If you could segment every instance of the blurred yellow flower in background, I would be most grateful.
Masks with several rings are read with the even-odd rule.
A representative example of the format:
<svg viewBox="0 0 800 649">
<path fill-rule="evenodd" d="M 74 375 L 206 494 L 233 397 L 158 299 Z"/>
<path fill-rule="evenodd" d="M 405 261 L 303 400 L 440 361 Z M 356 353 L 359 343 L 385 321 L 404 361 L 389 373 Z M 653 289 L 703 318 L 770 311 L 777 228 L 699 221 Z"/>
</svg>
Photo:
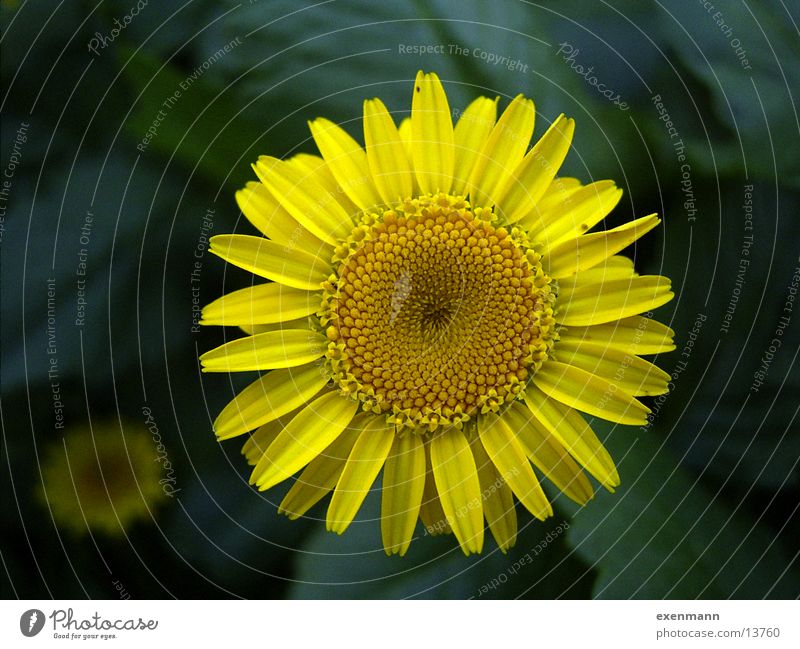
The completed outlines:
<svg viewBox="0 0 800 649">
<path fill-rule="evenodd" d="M 203 309 L 202 324 L 239 326 L 249 334 L 202 355 L 204 372 L 269 370 L 232 400 L 213 424 L 219 440 L 255 431 L 242 449 L 253 469 L 251 482 L 264 491 L 301 471 L 279 509 L 292 518 L 300 517 L 332 490 L 327 528 L 340 534 L 349 526 L 382 469 L 382 532 L 386 553 L 406 553 L 419 518 L 430 533 L 453 532 L 465 554 L 482 552 L 485 522 L 502 551 L 514 545 L 517 529 L 514 497 L 539 520 L 554 513 L 538 479 L 543 476 L 581 505 L 594 496 L 585 471 L 611 492 L 620 483 L 615 463 L 580 412 L 622 424 L 642 425 L 650 411 L 635 397 L 665 394 L 670 376 L 640 356 L 674 350 L 672 330 L 642 315 L 673 298 L 668 278 L 637 275 L 630 260 L 617 254 L 661 222 L 654 214 L 609 230 L 589 232 L 618 204 L 622 191 L 607 179 L 589 184 L 556 175 L 571 146 L 575 122 L 561 114 L 529 151 L 536 113 L 533 102 L 519 94 L 497 119 L 497 99 L 478 97 L 455 123 L 439 77 L 420 72 L 413 87 L 411 116 L 398 125 L 379 98 L 364 101 L 364 148 L 340 127 L 320 117 L 309 125 L 322 157 L 302 153 L 284 161 L 263 155 L 254 166 L 258 179 L 236 194 L 241 211 L 263 236 L 223 235 L 211 239 L 211 253 L 270 281 L 228 294 Z"/>
<path fill-rule="evenodd" d="M 41 466 L 42 481 L 38 490 L 39 499 L 49 510 L 57 526 L 78 535 L 97 531 L 112 536 L 122 536 L 135 522 L 153 517 L 153 509 L 167 497 L 161 483 L 161 468 L 153 439 L 141 424 L 123 421 L 121 429 L 118 420 L 93 422 L 67 429 L 62 440 L 52 442 L 45 450 Z"/>
</svg>

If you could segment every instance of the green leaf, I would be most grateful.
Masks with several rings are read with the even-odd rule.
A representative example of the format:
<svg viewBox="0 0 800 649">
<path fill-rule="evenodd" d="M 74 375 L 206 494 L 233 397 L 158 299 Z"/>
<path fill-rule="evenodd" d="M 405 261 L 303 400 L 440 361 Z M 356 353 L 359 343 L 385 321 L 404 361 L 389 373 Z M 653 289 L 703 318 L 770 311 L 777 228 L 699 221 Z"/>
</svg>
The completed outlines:
<svg viewBox="0 0 800 649">
<path fill-rule="evenodd" d="M 701 485 L 662 444 L 653 430 L 632 435 L 617 431 L 607 442 L 613 457 L 617 458 L 622 484 L 614 495 L 603 493 L 575 514 L 567 538 L 581 557 L 599 572 L 593 595 L 597 598 L 641 598 L 660 599 L 797 597 L 800 580 L 796 567 L 792 567 L 775 538 L 776 534 L 740 506 L 731 508 Z"/>
<path fill-rule="evenodd" d="M 561 111 L 579 120 L 573 151 L 568 157 L 565 172 L 585 179 L 624 178 L 624 168 L 646 168 L 649 156 L 627 112 L 618 109 L 564 62 L 551 31 L 558 18 L 553 12 L 524 2 L 468 3 L 447 1 L 383 4 L 364 2 L 318 4 L 297 12 L 295 3 L 277 0 L 266 9 L 265 2 L 244 6 L 207 35 L 215 44 L 246 34 L 234 55 L 222 58 L 210 73 L 232 81 L 241 78 L 242 102 L 255 102 L 263 116 L 259 154 L 298 150 L 316 152 L 304 122 L 322 115 L 340 124 L 362 143 L 361 111 L 363 99 L 379 96 L 398 121 L 410 113 L 413 78 L 419 69 L 437 72 L 443 81 L 454 116 L 478 95 L 501 96 L 501 110 L 519 92 L 534 99 L 538 113 L 535 137 L 539 138 Z"/>
<path fill-rule="evenodd" d="M 660 403 L 657 415 L 660 431 L 670 431 L 670 448 L 686 457 L 687 466 L 739 493 L 732 497 L 744 497 L 754 484 L 773 493 L 800 484 L 796 465 L 800 454 L 800 436 L 791 433 L 796 401 L 790 395 L 800 393 L 800 373 L 793 370 L 797 362 L 796 351 L 800 346 L 800 331 L 796 314 L 786 310 L 787 302 L 797 291 L 796 272 L 800 265 L 797 252 L 796 224 L 785 216 L 800 211 L 800 198 L 796 192 L 779 189 L 768 183 L 757 182 L 747 191 L 748 183 L 731 181 L 720 184 L 718 198 L 716 183 L 695 182 L 696 204 L 702 208 L 695 223 L 687 223 L 681 195 L 672 197 L 665 210 L 663 260 L 639 266 L 640 271 L 671 275 L 677 299 L 664 307 L 662 320 L 675 329 L 677 351 L 660 356 L 658 365 L 677 376 L 671 394 Z M 744 203 L 752 200 L 752 213 L 745 213 Z M 768 349 L 780 343 L 774 354 Z"/>
<path fill-rule="evenodd" d="M 227 444 L 227 458 L 218 452 L 213 457 L 201 458 L 201 465 L 197 468 L 200 478 L 180 481 L 181 488 L 164 530 L 177 555 L 197 569 L 218 586 L 243 597 L 276 596 L 285 586 L 285 580 L 291 577 L 288 558 L 309 528 L 308 521 L 293 522 L 277 514 L 277 506 L 287 490 L 283 485 L 266 494 L 259 493 L 247 484 L 246 470 L 240 452 L 242 440 Z M 210 431 L 206 431 L 206 439 L 211 437 Z"/>
<path fill-rule="evenodd" d="M 800 176 L 800 164 L 795 153 L 798 142 L 798 125 L 792 90 L 800 85 L 800 71 L 796 32 L 790 25 L 785 5 L 781 10 L 756 3 L 731 3 L 719 8 L 701 3 L 690 3 L 678 13 L 656 10 L 654 25 L 680 65 L 685 67 L 694 78 L 706 86 L 711 98 L 710 110 L 701 116 L 703 129 L 697 128 L 683 138 L 690 146 L 694 167 L 707 173 L 739 176 L 746 165 L 749 177 L 773 181 L 779 169 L 782 183 L 798 187 Z M 709 148 L 708 129 L 714 129 L 714 119 L 726 132 L 717 134 Z M 679 101 L 672 100 L 672 109 L 676 103 L 685 103 L 678 94 Z M 685 130 L 679 122 L 678 129 Z"/>
<path fill-rule="evenodd" d="M 254 177 L 249 163 L 257 157 L 258 151 L 251 148 L 262 129 L 251 112 L 246 112 L 231 88 L 218 87 L 209 81 L 205 74 L 239 46 L 234 39 L 226 43 L 219 43 L 219 48 L 192 70 L 185 71 L 142 52 L 134 54 L 131 50 L 125 50 L 123 74 L 133 101 L 131 114 L 124 123 L 124 132 L 143 157 L 157 154 L 180 161 L 206 178 L 237 188 Z"/>
</svg>

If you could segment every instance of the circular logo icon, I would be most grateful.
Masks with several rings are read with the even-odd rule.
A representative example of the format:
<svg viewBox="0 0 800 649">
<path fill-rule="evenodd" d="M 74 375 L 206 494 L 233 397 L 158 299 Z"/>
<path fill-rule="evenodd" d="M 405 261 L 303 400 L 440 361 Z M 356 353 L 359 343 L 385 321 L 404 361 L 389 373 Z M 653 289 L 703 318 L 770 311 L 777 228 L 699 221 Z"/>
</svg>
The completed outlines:
<svg viewBox="0 0 800 649">
<path fill-rule="evenodd" d="M 35 609 L 30 609 L 22 614 L 20 620 L 20 629 L 23 635 L 27 637 L 32 637 L 37 635 L 42 629 L 45 623 L 45 615 L 41 610 Z"/>
</svg>

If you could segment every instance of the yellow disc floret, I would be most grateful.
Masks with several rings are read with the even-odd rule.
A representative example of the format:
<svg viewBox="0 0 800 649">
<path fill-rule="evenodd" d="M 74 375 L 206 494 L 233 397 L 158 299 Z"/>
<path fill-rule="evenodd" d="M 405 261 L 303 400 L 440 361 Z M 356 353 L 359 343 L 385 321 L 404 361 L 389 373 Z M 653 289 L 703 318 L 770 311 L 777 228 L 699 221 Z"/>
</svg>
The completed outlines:
<svg viewBox="0 0 800 649">
<path fill-rule="evenodd" d="M 345 245 L 336 249 L 336 273 L 326 285 L 322 317 L 329 343 L 328 358 L 333 378 L 341 390 L 358 398 L 367 412 L 387 413 L 391 422 L 412 427 L 418 432 L 433 431 L 444 425 L 460 425 L 478 413 L 497 411 L 502 404 L 514 400 L 548 354 L 554 338 L 553 292 L 539 259 L 520 232 L 501 227 L 492 209 L 472 209 L 464 198 L 440 194 L 405 201 L 397 207 L 366 216 Z"/>
</svg>

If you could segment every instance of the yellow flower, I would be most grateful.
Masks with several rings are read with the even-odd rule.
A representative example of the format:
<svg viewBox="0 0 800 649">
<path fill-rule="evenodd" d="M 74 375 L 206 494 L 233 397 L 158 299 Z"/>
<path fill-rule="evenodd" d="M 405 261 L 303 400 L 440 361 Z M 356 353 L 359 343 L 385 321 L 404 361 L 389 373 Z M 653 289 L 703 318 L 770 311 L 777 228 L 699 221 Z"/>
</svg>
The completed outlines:
<svg viewBox="0 0 800 649">
<path fill-rule="evenodd" d="M 654 214 L 610 230 L 587 233 L 615 207 L 622 193 L 610 180 L 587 184 L 555 176 L 571 145 L 575 121 L 560 115 L 529 151 L 535 116 L 534 103 L 520 94 L 496 120 L 497 100 L 481 97 L 472 102 L 453 126 L 447 98 L 437 75 L 418 73 L 413 90 L 411 116 L 397 125 L 379 98 L 363 102 L 364 148 L 338 126 L 320 117 L 309 125 L 322 157 L 301 154 L 284 161 L 263 155 L 254 166 L 258 179 L 236 194 L 240 209 L 263 236 L 223 235 L 211 239 L 212 253 L 269 281 L 224 296 L 203 309 L 202 324 L 239 326 L 252 335 L 229 342 L 200 357 L 204 372 L 270 370 L 235 397 L 214 422 L 217 438 L 226 439 L 255 430 L 242 450 L 254 468 L 250 481 L 264 491 L 302 470 L 279 508 L 292 519 L 302 515 L 332 490 L 326 527 L 341 534 L 351 522 L 382 468 L 381 533 L 387 554 L 407 552 L 419 517 L 430 533 L 453 531 L 465 554 L 482 551 L 485 520 L 501 551 L 515 544 L 517 525 L 513 495 L 539 520 L 552 515 L 552 508 L 539 483 L 540 474 L 581 505 L 594 495 L 585 471 L 611 492 L 620 482 L 614 462 L 579 411 L 622 424 L 644 424 L 650 410 L 635 397 L 666 393 L 669 375 L 636 355 L 674 350 L 671 329 L 641 315 L 673 298 L 667 277 L 637 275 L 630 260 L 616 254 L 661 222 Z"/>
<path fill-rule="evenodd" d="M 113 536 L 122 536 L 135 521 L 151 517 L 153 509 L 166 495 L 160 483 L 161 469 L 153 440 L 146 429 L 125 421 L 123 434 L 117 421 L 106 421 L 67 430 L 63 439 L 52 443 L 46 451 L 41 465 L 42 481 L 38 491 L 39 499 L 47 506 L 57 526 L 79 535 L 94 531 Z"/>
</svg>

